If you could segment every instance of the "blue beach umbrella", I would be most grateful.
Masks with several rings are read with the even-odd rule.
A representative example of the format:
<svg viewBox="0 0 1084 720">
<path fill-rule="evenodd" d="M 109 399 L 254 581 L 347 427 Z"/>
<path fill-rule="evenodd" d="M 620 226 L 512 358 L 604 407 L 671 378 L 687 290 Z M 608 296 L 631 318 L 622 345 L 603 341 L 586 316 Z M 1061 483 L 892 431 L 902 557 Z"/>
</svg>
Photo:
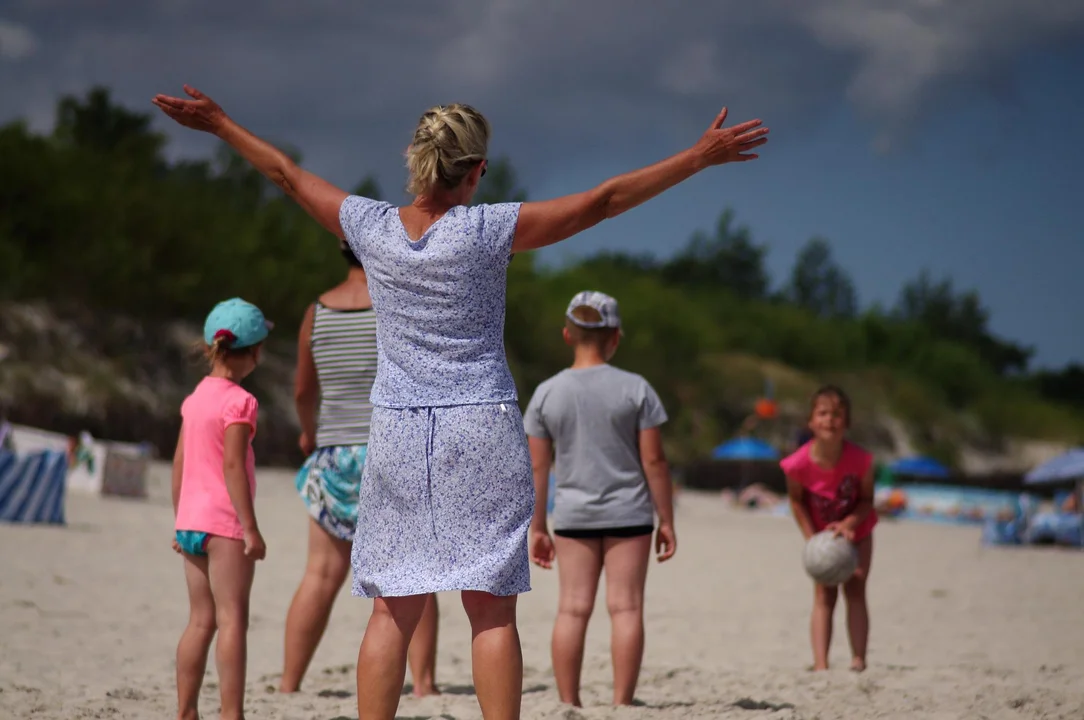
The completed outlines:
<svg viewBox="0 0 1084 720">
<path fill-rule="evenodd" d="M 915 477 L 946 478 L 951 475 L 951 471 L 935 459 L 922 456 L 915 456 L 897 460 L 888 467 L 895 474 Z"/>
<path fill-rule="evenodd" d="M 1036 467 L 1025 475 L 1025 483 L 1032 484 L 1049 484 L 1076 480 L 1079 481 L 1084 480 L 1084 448 L 1075 448 Z"/>
<path fill-rule="evenodd" d="M 754 438 L 742 437 L 729 441 L 718 446 L 712 451 L 712 458 L 717 460 L 762 461 L 771 461 L 779 458 L 779 452 L 771 445 L 763 441 Z"/>
</svg>

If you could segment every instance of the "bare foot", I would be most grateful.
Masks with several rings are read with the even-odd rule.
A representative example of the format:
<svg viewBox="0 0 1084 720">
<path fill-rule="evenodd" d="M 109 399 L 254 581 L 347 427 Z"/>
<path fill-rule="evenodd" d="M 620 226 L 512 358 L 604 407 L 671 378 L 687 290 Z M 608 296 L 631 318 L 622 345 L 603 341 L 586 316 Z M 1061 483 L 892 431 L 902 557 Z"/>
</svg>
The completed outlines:
<svg viewBox="0 0 1084 720">
<path fill-rule="evenodd" d="M 862 673 L 866 668 L 866 664 L 864 658 L 853 658 L 851 664 L 850 669 L 854 672 Z"/>
<path fill-rule="evenodd" d="M 815 663 L 811 666 L 807 667 L 807 670 L 811 672 L 816 672 L 827 671 L 830 667 L 826 664 L 819 664 Z"/>
<path fill-rule="evenodd" d="M 414 686 L 412 693 L 414 696 L 420 698 L 430 696 L 442 695 L 435 685 L 429 685 L 427 686 Z"/>
</svg>

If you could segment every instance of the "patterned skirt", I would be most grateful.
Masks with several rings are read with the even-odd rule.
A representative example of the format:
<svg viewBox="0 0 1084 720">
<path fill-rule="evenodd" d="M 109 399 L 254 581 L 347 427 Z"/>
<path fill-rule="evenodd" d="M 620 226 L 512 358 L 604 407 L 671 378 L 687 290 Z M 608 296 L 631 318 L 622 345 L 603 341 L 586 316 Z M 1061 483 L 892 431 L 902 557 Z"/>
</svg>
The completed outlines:
<svg viewBox="0 0 1084 720">
<path fill-rule="evenodd" d="M 374 408 L 370 430 L 370 446 L 359 496 L 359 517 L 352 548 L 353 594 L 362 597 L 396 597 L 457 590 L 478 590 L 505 597 L 530 590 L 527 536 L 535 504 L 530 460 L 521 414 L 515 404 L 497 404 L 405 409 Z"/>
<path fill-rule="evenodd" d="M 361 480 L 368 447 L 362 444 L 322 447 L 317 449 L 303 464 L 295 479 L 295 485 L 311 516 L 332 537 L 348 541 L 353 537 L 358 518 L 358 499 Z"/>
</svg>

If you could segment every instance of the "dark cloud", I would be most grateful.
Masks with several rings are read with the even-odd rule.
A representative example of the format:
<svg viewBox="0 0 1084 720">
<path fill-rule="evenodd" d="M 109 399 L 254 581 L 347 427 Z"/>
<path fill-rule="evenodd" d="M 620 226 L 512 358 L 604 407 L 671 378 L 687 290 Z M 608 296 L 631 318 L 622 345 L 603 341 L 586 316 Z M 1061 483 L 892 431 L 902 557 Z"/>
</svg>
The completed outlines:
<svg viewBox="0 0 1084 720">
<path fill-rule="evenodd" d="M 934 109 L 942 93 L 961 86 L 1004 96 L 1006 89 L 991 81 L 1022 52 L 1084 35 L 1084 0 L 898 0 L 764 0 L 758 3 L 691 0 L 633 5 L 623 0 L 529 2 L 525 0 L 458 0 L 454 2 L 341 3 L 330 0 L 200 0 L 9 0 L 0 17 L 0 114 L 26 116 L 37 128 L 49 127 L 58 94 L 84 91 L 92 83 L 108 84 L 123 102 L 145 104 L 154 92 L 179 92 L 183 81 L 198 85 L 254 130 L 301 148 L 310 164 L 346 184 L 368 169 L 392 178 L 414 121 L 424 108 L 437 102 L 464 101 L 479 105 L 494 121 L 497 146 L 539 173 L 559 170 L 563 153 L 599 154 L 687 137 L 690 142 L 725 101 L 739 120 L 757 114 L 775 126 L 799 127 L 844 101 L 868 121 L 880 146 L 888 147 Z M 207 141 L 177 132 L 179 152 L 203 151 Z"/>
</svg>

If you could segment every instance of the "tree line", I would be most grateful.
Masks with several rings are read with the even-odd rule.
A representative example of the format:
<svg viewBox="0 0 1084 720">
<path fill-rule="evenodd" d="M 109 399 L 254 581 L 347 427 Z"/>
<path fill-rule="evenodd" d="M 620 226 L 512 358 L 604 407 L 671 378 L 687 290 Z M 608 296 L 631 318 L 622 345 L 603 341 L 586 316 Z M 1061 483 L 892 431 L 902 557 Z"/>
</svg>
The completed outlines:
<svg viewBox="0 0 1084 720">
<path fill-rule="evenodd" d="M 530 255 L 516 257 L 510 266 L 506 339 L 509 360 L 524 396 L 568 361 L 559 334 L 566 299 L 585 286 L 613 293 L 621 301 L 629 330 L 619 363 L 652 379 L 674 412 L 675 424 L 699 448 L 736 427 L 733 389 L 720 385 L 720 367 L 738 357 L 763 357 L 812 375 L 881 378 L 896 409 L 920 425 L 946 412 L 967 414 L 991 434 L 1036 432 L 1036 416 L 1043 433 L 1072 426 L 1084 411 L 1084 368 L 1074 365 L 1057 372 L 1028 372 L 1034 349 L 996 336 L 989 328 L 989 313 L 976 290 L 959 290 L 950 279 L 924 271 L 902 287 L 892 307 L 861 307 L 851 276 L 833 257 L 829 240 L 815 236 L 800 249 L 788 277 L 775 288 L 765 268 L 766 247 L 726 208 L 713 228 L 697 232 L 670 258 L 604 252 L 561 268 L 540 268 Z M 81 97 L 61 97 L 51 133 L 35 133 L 22 120 L 0 126 L 0 300 L 42 299 L 147 319 L 185 318 L 199 321 L 214 301 L 236 294 L 255 301 L 284 328 L 295 328 L 308 302 L 341 278 L 344 266 L 326 232 L 225 146 L 208 159 L 170 162 L 165 158 L 166 138 L 152 128 L 152 115 L 119 106 L 106 88 L 96 87 Z M 494 160 L 475 201 L 525 200 L 527 196 L 507 158 Z M 371 177 L 360 180 L 354 192 L 380 198 L 380 187 Z"/>
</svg>

